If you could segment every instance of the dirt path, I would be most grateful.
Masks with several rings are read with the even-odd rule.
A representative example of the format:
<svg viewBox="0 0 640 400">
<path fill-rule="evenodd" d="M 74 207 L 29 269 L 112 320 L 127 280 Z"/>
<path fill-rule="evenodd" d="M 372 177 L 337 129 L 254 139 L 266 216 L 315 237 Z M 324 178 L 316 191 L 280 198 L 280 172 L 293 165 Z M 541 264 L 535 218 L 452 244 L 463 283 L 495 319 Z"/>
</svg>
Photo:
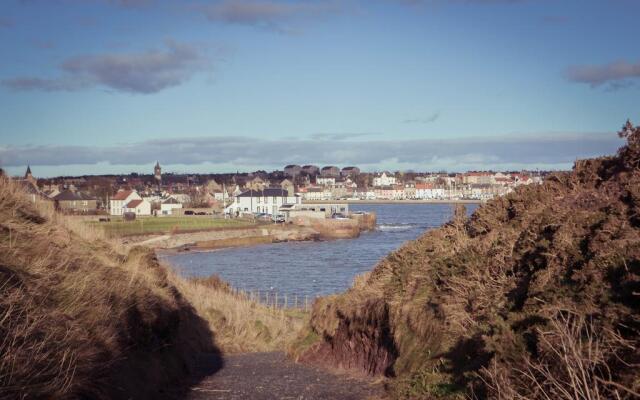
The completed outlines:
<svg viewBox="0 0 640 400">
<path fill-rule="evenodd" d="M 204 400 L 223 399 L 227 400 L 246 399 L 259 400 L 276 399 L 280 400 L 289 399 L 303 400 L 320 399 L 351 399 L 355 400 L 366 399 L 383 399 L 384 392 L 380 383 L 348 377 L 344 375 L 335 375 L 327 371 L 305 365 L 297 364 L 286 358 L 284 354 L 279 352 L 270 353 L 253 353 L 225 356 L 223 366 L 218 370 L 190 388 L 189 392 L 184 395 L 185 400 Z M 201 368 L 205 370 L 210 367 L 210 360 L 203 358 Z"/>
</svg>

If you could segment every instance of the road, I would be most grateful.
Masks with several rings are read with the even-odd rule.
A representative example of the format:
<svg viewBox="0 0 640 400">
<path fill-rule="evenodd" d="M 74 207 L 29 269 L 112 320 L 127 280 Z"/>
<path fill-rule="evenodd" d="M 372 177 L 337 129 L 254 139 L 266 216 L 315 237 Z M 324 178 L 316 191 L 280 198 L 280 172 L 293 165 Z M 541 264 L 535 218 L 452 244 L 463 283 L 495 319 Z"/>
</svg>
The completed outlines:
<svg viewBox="0 0 640 400">
<path fill-rule="evenodd" d="M 199 365 L 203 379 L 194 384 L 180 397 L 186 400 L 237 400 L 241 399 L 264 400 L 313 400 L 317 399 L 376 400 L 385 399 L 382 383 L 367 379 L 350 377 L 344 374 L 334 374 L 328 371 L 296 363 L 288 359 L 279 351 L 269 353 L 252 353 L 224 356 L 223 365 L 211 370 L 211 358 L 203 357 Z"/>
</svg>

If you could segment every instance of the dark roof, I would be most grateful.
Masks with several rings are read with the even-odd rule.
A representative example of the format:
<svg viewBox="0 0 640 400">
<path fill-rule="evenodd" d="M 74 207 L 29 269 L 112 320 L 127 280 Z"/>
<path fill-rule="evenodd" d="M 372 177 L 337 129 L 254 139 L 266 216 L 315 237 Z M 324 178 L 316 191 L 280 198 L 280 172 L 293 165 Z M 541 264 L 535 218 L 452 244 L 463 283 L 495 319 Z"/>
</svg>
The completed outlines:
<svg viewBox="0 0 640 400">
<path fill-rule="evenodd" d="M 263 190 L 248 190 L 238 195 L 238 197 L 267 197 L 271 196 L 282 197 L 288 197 L 288 193 L 286 190 L 279 188 L 268 188 Z"/>
<path fill-rule="evenodd" d="M 301 167 L 298 165 L 293 164 L 291 165 L 287 165 L 284 167 L 285 169 L 296 168 L 296 167 L 299 168 Z"/>
<path fill-rule="evenodd" d="M 348 166 L 343 168 L 342 167 L 342 171 L 348 171 L 358 169 L 358 167 L 352 166 Z"/>
<path fill-rule="evenodd" d="M 128 190 L 124 190 L 117 192 L 112 198 L 112 200 L 124 200 L 134 191 Z"/>
<path fill-rule="evenodd" d="M 335 166 L 326 166 L 321 169 L 323 170 L 335 169 L 333 168 L 337 169 L 339 169 Z"/>
<path fill-rule="evenodd" d="M 69 190 L 64 190 L 57 195 L 53 197 L 53 200 L 60 201 L 75 201 L 82 200 L 82 197 L 73 192 Z"/>
<path fill-rule="evenodd" d="M 305 169 L 314 168 L 318 168 L 317 166 L 313 165 L 305 165 L 301 168 Z"/>
</svg>

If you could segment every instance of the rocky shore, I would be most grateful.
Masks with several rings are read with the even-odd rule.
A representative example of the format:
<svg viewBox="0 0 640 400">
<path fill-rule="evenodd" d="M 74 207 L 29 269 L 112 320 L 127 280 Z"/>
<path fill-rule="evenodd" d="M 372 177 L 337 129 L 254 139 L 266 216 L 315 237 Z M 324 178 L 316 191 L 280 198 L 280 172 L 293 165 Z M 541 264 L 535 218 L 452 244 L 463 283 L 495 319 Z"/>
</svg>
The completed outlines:
<svg viewBox="0 0 640 400">
<path fill-rule="evenodd" d="M 361 232 L 374 229 L 376 222 L 376 214 L 355 214 L 348 219 L 295 218 L 289 223 L 258 226 L 241 229 L 216 230 L 182 233 L 170 233 L 161 235 L 128 237 L 122 240 L 125 246 L 143 245 L 157 250 L 173 252 L 196 250 L 213 250 L 222 248 L 252 246 L 262 244 L 295 241 L 310 241 L 354 238 L 359 236 Z"/>
</svg>

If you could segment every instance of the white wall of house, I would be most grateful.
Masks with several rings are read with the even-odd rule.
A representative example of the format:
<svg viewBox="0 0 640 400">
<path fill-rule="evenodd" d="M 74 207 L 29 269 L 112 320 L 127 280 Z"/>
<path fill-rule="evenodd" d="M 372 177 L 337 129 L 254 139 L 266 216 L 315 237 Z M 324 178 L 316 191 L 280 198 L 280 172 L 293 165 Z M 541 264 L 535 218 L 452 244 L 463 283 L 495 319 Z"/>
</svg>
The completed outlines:
<svg viewBox="0 0 640 400">
<path fill-rule="evenodd" d="M 182 208 L 182 204 L 161 204 L 160 213 L 162 215 L 171 215 L 173 214 L 173 210 Z"/>
<path fill-rule="evenodd" d="M 445 189 L 443 188 L 419 188 L 421 189 L 416 189 L 416 198 L 419 199 L 440 199 L 445 197 Z"/>
<path fill-rule="evenodd" d="M 151 204 L 148 200 L 144 200 L 134 208 L 123 208 L 124 212 L 131 212 L 141 216 L 151 215 Z"/>
<path fill-rule="evenodd" d="M 312 201 L 331 200 L 332 198 L 332 191 L 330 190 L 324 190 L 320 191 L 310 191 L 303 193 L 303 197 L 305 201 Z"/>
<path fill-rule="evenodd" d="M 300 204 L 300 197 L 296 196 L 256 196 L 252 197 L 236 196 L 234 202 L 226 208 L 226 212 L 231 213 L 265 213 L 270 215 L 279 214 L 279 208 L 285 204 Z"/>
<path fill-rule="evenodd" d="M 122 200 L 116 200 L 110 199 L 109 207 L 110 211 L 110 215 L 116 216 L 124 214 L 125 207 L 130 201 L 135 200 L 139 200 L 143 198 L 136 192 L 132 191 L 126 199 Z"/>
<path fill-rule="evenodd" d="M 336 181 L 334 177 L 320 177 L 320 176 L 316 178 L 316 183 L 317 185 L 328 186 L 334 186 Z"/>
<path fill-rule="evenodd" d="M 389 175 L 385 174 L 387 173 L 382 173 L 380 176 L 374 177 L 373 181 L 373 185 L 377 187 L 388 186 L 394 185 L 396 184 L 396 180 L 395 176 Z"/>
</svg>

